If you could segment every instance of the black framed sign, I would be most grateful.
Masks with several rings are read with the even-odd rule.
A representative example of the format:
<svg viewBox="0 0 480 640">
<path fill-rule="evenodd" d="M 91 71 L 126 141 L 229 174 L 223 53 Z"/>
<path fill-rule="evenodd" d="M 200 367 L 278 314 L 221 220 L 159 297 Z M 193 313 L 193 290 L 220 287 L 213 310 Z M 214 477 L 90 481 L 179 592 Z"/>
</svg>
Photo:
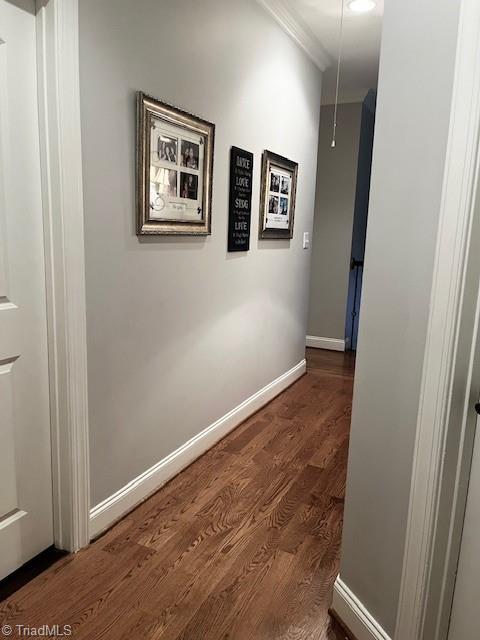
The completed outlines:
<svg viewBox="0 0 480 640">
<path fill-rule="evenodd" d="M 253 171 L 254 157 L 252 153 L 232 146 L 230 161 L 230 190 L 229 213 L 228 246 L 228 252 L 249 251 L 251 218 Z"/>
</svg>

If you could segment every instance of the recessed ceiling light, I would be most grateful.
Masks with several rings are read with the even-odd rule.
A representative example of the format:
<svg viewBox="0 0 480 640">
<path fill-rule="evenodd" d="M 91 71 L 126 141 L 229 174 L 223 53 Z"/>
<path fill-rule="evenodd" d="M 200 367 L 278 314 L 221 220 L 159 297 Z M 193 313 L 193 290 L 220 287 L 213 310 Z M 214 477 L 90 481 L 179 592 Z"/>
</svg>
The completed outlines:
<svg viewBox="0 0 480 640">
<path fill-rule="evenodd" d="M 375 7 L 377 3 L 373 0 L 351 0 L 348 2 L 348 6 L 351 11 L 355 13 L 366 13 L 372 11 Z"/>
</svg>

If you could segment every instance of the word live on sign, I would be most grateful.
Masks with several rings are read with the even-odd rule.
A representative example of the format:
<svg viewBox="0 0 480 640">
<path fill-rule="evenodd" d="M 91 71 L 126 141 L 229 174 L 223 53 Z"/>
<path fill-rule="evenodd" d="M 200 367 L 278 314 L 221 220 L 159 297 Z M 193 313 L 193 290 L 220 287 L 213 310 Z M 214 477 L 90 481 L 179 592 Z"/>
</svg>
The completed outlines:
<svg viewBox="0 0 480 640">
<path fill-rule="evenodd" d="M 253 165 L 254 159 L 252 153 L 243 150 L 233 146 L 231 150 L 230 167 L 230 189 L 229 212 L 228 247 L 228 252 L 243 251 L 248 251 L 250 242 L 251 211 L 252 199 Z"/>
</svg>

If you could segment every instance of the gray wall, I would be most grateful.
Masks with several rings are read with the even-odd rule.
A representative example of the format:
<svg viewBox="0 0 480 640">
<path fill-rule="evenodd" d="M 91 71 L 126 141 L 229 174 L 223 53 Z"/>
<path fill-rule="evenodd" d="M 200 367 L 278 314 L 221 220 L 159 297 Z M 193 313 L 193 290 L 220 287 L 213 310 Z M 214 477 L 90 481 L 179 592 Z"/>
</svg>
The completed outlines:
<svg viewBox="0 0 480 640">
<path fill-rule="evenodd" d="M 312 230 L 315 189 L 321 82 L 319 70 L 254 0 L 81 0 L 80 11 L 81 116 L 83 133 L 89 389 L 92 505 L 98 503 L 303 359 L 307 318 L 310 252 L 302 250 L 302 232 Z M 205 239 L 161 238 L 140 242 L 134 234 L 135 116 L 135 91 L 139 89 L 198 114 L 217 124 L 214 177 L 213 235 Z M 261 151 L 269 149 L 299 162 L 299 181 L 294 240 L 290 241 L 257 241 Z M 255 152 L 255 170 L 251 251 L 247 254 L 226 254 L 228 203 L 228 163 L 231 144 Z"/>
<path fill-rule="evenodd" d="M 310 286 L 310 301 L 308 323 L 308 335 L 322 337 L 343 339 L 345 335 L 345 322 L 353 223 L 362 104 L 339 104 L 336 149 L 331 149 L 333 116 L 333 106 L 322 106 L 319 142 L 317 188 L 312 249 L 312 266 Z"/>
<path fill-rule="evenodd" d="M 360 327 L 354 395 L 341 572 L 342 579 L 390 635 L 394 630 L 403 559 L 414 445 L 437 233 L 449 121 L 458 18 L 458 3 L 409 0 L 390 0 L 385 6 L 383 41 L 380 70 L 371 192 Z"/>
</svg>

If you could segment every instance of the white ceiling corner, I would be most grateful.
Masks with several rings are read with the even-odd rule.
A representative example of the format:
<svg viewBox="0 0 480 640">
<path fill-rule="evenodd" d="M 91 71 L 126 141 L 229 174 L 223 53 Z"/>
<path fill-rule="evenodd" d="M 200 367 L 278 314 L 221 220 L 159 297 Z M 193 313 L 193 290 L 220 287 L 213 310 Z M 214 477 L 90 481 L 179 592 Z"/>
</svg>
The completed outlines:
<svg viewBox="0 0 480 640">
<path fill-rule="evenodd" d="M 284 0 L 257 0 L 273 17 L 290 37 L 300 46 L 320 69 L 323 73 L 331 64 L 332 60 L 320 42 L 303 21 L 293 14 L 287 5 Z"/>
<path fill-rule="evenodd" d="M 332 104 L 336 98 L 337 65 L 332 62 L 338 60 L 339 50 L 339 31 L 342 9 L 347 0 L 256 0 L 278 23 L 287 34 L 302 48 L 323 72 L 322 87 L 322 104 Z M 376 6 L 371 12 L 364 14 L 355 14 L 345 6 L 342 59 L 338 101 L 343 103 L 361 101 L 369 89 L 376 89 L 378 82 L 378 76 L 384 0 L 375 0 Z"/>
</svg>

